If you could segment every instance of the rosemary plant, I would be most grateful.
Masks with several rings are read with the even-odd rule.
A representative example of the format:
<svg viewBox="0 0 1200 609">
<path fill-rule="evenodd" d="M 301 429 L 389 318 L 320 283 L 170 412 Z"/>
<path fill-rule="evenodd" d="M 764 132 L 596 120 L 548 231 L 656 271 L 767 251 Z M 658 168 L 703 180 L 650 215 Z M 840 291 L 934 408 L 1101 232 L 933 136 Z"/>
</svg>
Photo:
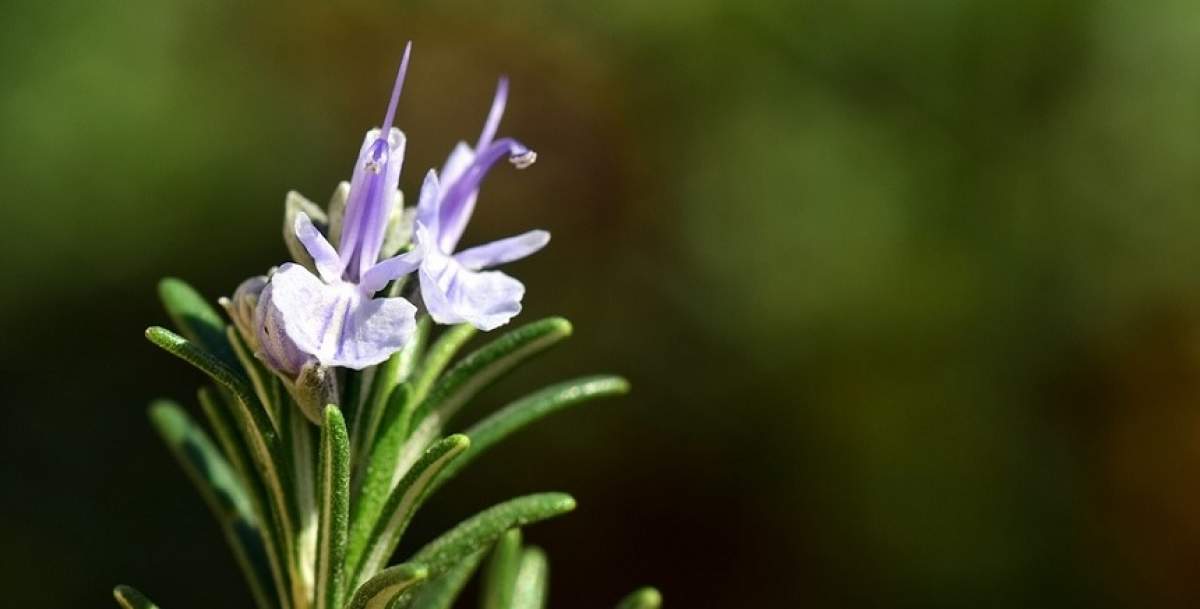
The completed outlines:
<svg viewBox="0 0 1200 609">
<path fill-rule="evenodd" d="M 540 230 L 457 252 L 457 243 L 470 219 L 484 175 L 505 156 L 519 169 L 534 163 L 535 154 L 515 139 L 495 137 L 508 93 L 503 78 L 477 145 L 458 144 L 441 170 L 427 173 L 416 207 L 405 209 L 398 185 L 406 138 L 392 123 L 410 53 L 407 47 L 382 127 L 367 134 L 350 182 L 341 184 L 324 210 L 294 192 L 286 198 L 283 236 L 294 261 L 245 282 L 222 304 L 229 321 L 181 279 L 163 279 L 158 292 L 175 329 L 152 327 L 145 332 L 151 342 L 199 369 L 212 382 L 197 392 L 208 432 L 178 404 L 161 399 L 150 406 L 150 419 L 217 518 L 258 609 L 437 609 L 450 607 L 474 572 L 486 561 L 481 600 L 482 609 L 535 609 L 545 606 L 547 558 L 539 548 L 522 546 L 520 527 L 569 512 L 576 504 L 568 494 L 542 493 L 511 499 L 469 518 L 398 563 L 389 563 L 415 512 L 433 492 L 499 441 L 548 414 L 598 398 L 627 392 L 625 379 L 604 375 L 567 380 L 527 395 L 457 433 L 446 433 L 454 415 L 496 379 L 571 335 L 571 323 L 561 318 L 544 319 L 511 330 L 461 358 L 456 355 L 475 334 L 503 326 L 520 311 L 524 285 L 491 267 L 532 254 L 546 244 L 550 235 Z M 647 587 L 619 602 L 622 609 L 650 609 L 660 606 L 659 593 Z M 118 585 L 113 595 L 125 609 L 144 609 L 155 606 L 133 588 Z"/>
</svg>

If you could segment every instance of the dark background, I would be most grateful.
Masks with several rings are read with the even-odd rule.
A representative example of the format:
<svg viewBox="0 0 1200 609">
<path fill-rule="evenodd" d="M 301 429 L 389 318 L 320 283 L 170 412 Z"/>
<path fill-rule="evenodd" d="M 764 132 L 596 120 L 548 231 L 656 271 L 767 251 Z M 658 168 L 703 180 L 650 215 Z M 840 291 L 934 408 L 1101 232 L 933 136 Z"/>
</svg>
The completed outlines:
<svg viewBox="0 0 1200 609">
<path fill-rule="evenodd" d="M 487 183 L 468 243 L 542 226 L 555 235 L 548 250 L 509 269 L 529 286 L 524 321 L 559 313 L 577 323 L 574 339 L 488 393 L 473 415 L 563 376 L 613 370 L 634 381 L 631 396 L 557 416 L 513 439 L 436 496 L 414 523 L 406 549 L 492 502 L 535 490 L 569 490 L 581 503 L 576 513 L 527 531 L 552 557 L 552 607 L 605 608 L 636 584 L 657 583 L 671 607 L 1195 607 L 1200 600 L 1200 91 L 1200 6 L 1193 1 L 688 1 L 297 3 L 9 0 L 0 7 L 0 260 L 0 396 L 0 573 L 5 607 L 105 607 L 113 583 L 134 583 L 167 609 L 250 606 L 249 597 L 214 522 L 144 418 L 145 404 L 157 395 L 191 401 L 200 376 L 143 341 L 143 327 L 167 321 L 155 302 L 155 281 L 168 274 L 186 278 L 213 299 L 286 257 L 279 235 L 283 195 L 294 188 L 321 202 L 349 172 L 364 129 L 379 122 L 404 40 L 416 43 L 398 122 L 410 136 L 403 186 L 409 194 L 458 139 L 476 137 L 499 73 L 512 77 L 510 108 L 501 132 L 521 137 L 541 154 L 529 172 L 498 168 Z"/>
</svg>

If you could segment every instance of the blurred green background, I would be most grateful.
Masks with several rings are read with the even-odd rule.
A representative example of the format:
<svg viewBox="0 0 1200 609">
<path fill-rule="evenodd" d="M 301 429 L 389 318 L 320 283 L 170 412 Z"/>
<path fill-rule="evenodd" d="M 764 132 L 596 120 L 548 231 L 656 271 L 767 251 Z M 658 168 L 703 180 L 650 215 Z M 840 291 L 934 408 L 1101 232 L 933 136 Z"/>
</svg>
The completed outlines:
<svg viewBox="0 0 1200 609">
<path fill-rule="evenodd" d="M 548 250 L 510 269 L 529 286 L 524 321 L 561 313 L 577 323 L 573 341 L 499 385 L 479 406 L 489 408 L 562 376 L 598 371 L 622 372 L 635 382 L 632 396 L 561 415 L 514 439 L 437 496 L 415 523 L 407 548 L 496 500 L 535 490 L 569 490 L 581 501 L 577 513 L 527 531 L 552 556 L 552 607 L 606 608 L 635 584 L 658 583 L 671 607 L 1195 607 L 1200 601 L 1200 114 L 1200 6 L 1193 1 L 732 1 L 282 3 L 10 0 L 0 10 L 0 182 L 3 192 L 0 372 L 5 417 L 0 445 L 0 572 L 6 607 L 105 607 L 113 583 L 135 583 L 167 609 L 248 606 L 250 600 L 214 523 L 143 417 L 147 400 L 162 395 L 190 401 L 199 376 L 142 340 L 143 327 L 164 321 L 153 288 L 163 274 L 185 277 L 213 299 L 286 257 L 279 235 L 283 194 L 294 188 L 321 202 L 349 172 L 364 129 L 379 122 L 404 40 L 415 40 L 414 60 L 397 122 L 409 133 L 406 191 L 459 140 L 477 135 L 499 73 L 510 74 L 514 87 L 502 132 L 520 137 L 541 153 L 537 166 L 521 174 L 500 167 L 486 185 L 469 243 L 541 226 L 555 235 Z"/>
</svg>

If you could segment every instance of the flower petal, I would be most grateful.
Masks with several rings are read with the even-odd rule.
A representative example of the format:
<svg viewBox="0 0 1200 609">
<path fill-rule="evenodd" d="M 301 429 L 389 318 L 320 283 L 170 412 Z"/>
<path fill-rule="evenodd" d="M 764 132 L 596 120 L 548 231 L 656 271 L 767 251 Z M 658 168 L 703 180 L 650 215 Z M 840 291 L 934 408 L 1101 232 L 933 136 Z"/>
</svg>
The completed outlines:
<svg viewBox="0 0 1200 609">
<path fill-rule="evenodd" d="M 414 227 L 423 226 L 434 233 L 438 230 L 438 215 L 440 191 L 440 184 L 439 177 L 436 171 L 431 169 L 427 172 L 422 185 L 419 196 Z"/>
<path fill-rule="evenodd" d="M 360 369 L 381 363 L 407 342 L 415 327 L 415 306 L 401 298 L 370 298 L 351 283 L 326 284 L 299 265 L 289 264 L 284 266 L 271 277 L 272 305 L 281 318 L 284 331 L 298 349 L 314 357 L 323 365 Z"/>
<path fill-rule="evenodd" d="M 406 146 L 405 135 L 398 129 L 392 128 L 384 141 L 379 130 L 373 129 L 367 133 L 352 175 L 338 249 L 346 266 L 344 272 L 347 279 L 355 282 L 361 274 L 376 262 L 385 236 L 387 223 L 397 199 L 396 194 Z"/>
<path fill-rule="evenodd" d="M 460 178 L 473 161 L 475 157 L 475 151 L 465 142 L 461 141 L 456 144 L 444 164 L 440 176 L 443 182 L 448 184 L 452 183 Z"/>
<path fill-rule="evenodd" d="M 333 282 L 339 279 L 342 271 L 341 259 L 335 249 L 315 226 L 307 214 L 301 212 L 296 215 L 294 226 L 294 233 L 312 258 L 321 277 L 327 282 Z"/>
<path fill-rule="evenodd" d="M 497 266 L 526 257 L 543 248 L 550 241 L 550 234 L 543 230 L 533 230 L 520 235 L 495 241 L 490 243 L 470 248 L 454 255 L 455 259 L 466 268 L 474 270 Z"/>
<path fill-rule="evenodd" d="M 359 285 L 364 294 L 369 295 L 379 291 L 390 282 L 410 273 L 417 269 L 421 261 L 423 254 L 422 248 L 418 248 L 403 254 L 381 261 L 367 271 L 360 281 Z"/>
<path fill-rule="evenodd" d="M 380 364 L 407 344 L 415 330 L 416 307 L 403 297 L 364 299 L 358 307 L 353 310 L 351 318 L 347 320 L 346 330 L 338 344 L 338 351 L 329 359 L 329 365 L 360 369 Z"/>
<path fill-rule="evenodd" d="M 505 324 L 521 310 L 521 300 L 524 294 L 524 286 L 517 280 L 498 271 L 478 272 L 466 268 L 453 258 L 431 248 L 426 253 L 419 273 L 422 297 L 431 317 L 438 323 L 445 324 L 468 323 L 486 332 Z"/>
</svg>

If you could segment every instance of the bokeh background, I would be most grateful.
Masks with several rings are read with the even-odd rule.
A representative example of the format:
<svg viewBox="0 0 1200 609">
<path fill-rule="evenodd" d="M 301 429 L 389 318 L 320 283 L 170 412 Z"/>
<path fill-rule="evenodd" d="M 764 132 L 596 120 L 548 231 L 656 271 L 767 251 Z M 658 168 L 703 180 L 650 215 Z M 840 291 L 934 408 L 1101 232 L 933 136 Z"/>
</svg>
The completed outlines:
<svg viewBox="0 0 1200 609">
<path fill-rule="evenodd" d="M 731 0 L 285 3 L 8 0 L 0 9 L 0 250 L 4 279 L 0 292 L 0 575 L 6 607 L 104 607 L 113 583 L 135 583 L 167 609 L 249 606 L 249 597 L 210 515 L 144 419 L 147 400 L 162 395 L 189 401 L 200 376 L 142 340 L 143 327 L 166 321 L 153 292 L 159 276 L 183 276 L 213 299 L 286 257 L 279 233 L 284 192 L 294 188 L 322 202 L 349 172 L 363 131 L 380 120 L 403 42 L 413 38 L 416 50 L 398 121 L 409 134 L 406 191 L 460 139 L 477 135 L 498 74 L 509 73 L 514 87 L 503 129 L 539 150 L 539 163 L 526 173 L 499 167 L 488 180 L 469 241 L 543 227 L 555 234 L 549 250 L 510 269 L 530 286 L 524 320 L 560 313 L 577 323 L 573 340 L 489 392 L 474 415 L 562 376 L 617 371 L 634 381 L 633 395 L 554 417 L 510 441 L 439 494 L 413 525 L 407 548 L 490 503 L 535 490 L 569 490 L 581 501 L 577 513 L 527 531 L 552 556 L 552 607 L 605 608 L 636 584 L 657 583 L 671 607 L 1192 607 L 1200 605 L 1200 7 L 1191 0 L 843 1 Z"/>
</svg>

